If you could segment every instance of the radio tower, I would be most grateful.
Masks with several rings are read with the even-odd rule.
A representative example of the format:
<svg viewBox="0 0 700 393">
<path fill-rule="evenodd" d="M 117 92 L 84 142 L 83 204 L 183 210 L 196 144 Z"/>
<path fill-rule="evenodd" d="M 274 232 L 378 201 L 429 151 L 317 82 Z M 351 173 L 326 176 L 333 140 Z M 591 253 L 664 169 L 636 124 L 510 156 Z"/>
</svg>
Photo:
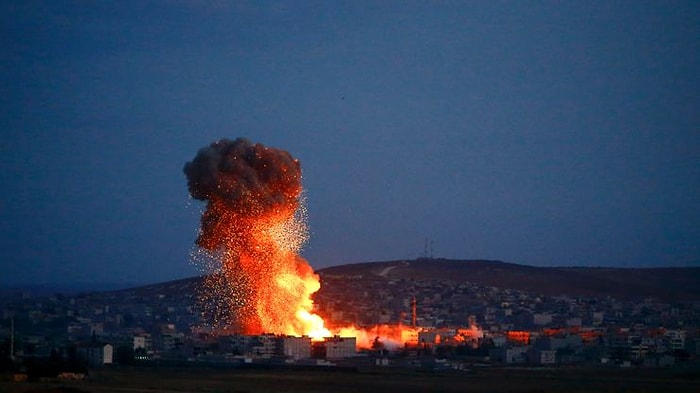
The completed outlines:
<svg viewBox="0 0 700 393">
<path fill-rule="evenodd" d="M 423 255 L 423 258 L 429 259 L 433 259 L 433 240 L 426 237 L 425 239 Z"/>
</svg>

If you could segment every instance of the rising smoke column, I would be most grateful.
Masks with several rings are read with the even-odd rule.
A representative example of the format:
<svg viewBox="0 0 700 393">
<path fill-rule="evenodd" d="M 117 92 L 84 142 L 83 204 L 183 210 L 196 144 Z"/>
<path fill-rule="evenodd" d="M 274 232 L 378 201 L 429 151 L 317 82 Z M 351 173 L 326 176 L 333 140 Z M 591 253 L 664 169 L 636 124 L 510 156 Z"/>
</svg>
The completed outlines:
<svg viewBox="0 0 700 393">
<path fill-rule="evenodd" d="M 245 334 L 259 334 L 265 332 L 300 335 L 311 334 L 323 327 L 323 321 L 311 312 L 313 305 L 310 295 L 320 288 L 318 277 L 306 261 L 297 254 L 305 239 L 305 226 L 295 214 L 300 205 L 300 196 L 302 191 L 300 163 L 286 151 L 252 143 L 240 137 L 234 141 L 223 139 L 199 150 L 195 158 L 184 166 L 191 197 L 207 202 L 201 218 L 201 228 L 196 244 L 220 261 L 220 270 L 216 284 L 208 289 L 217 293 L 211 295 L 225 299 L 225 305 L 232 314 L 236 330 Z"/>
</svg>

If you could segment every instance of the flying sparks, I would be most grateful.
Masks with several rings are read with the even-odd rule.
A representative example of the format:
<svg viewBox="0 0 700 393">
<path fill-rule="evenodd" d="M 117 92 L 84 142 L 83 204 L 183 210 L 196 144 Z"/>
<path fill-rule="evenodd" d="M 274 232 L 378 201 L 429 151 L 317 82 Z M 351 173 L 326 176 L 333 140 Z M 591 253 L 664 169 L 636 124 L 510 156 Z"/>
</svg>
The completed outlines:
<svg viewBox="0 0 700 393">
<path fill-rule="evenodd" d="M 319 279 L 307 262 L 298 255 L 308 236 L 302 204 L 301 170 L 299 162 L 285 151 L 251 143 L 245 139 L 239 138 L 234 141 L 220 140 L 200 150 L 195 158 L 184 167 L 191 197 L 208 202 L 201 218 L 201 229 L 196 242 L 209 264 L 219 270 L 208 277 L 209 303 L 221 328 L 248 334 L 273 333 L 296 335 L 329 335 L 320 316 L 313 314 L 311 295 L 320 288 Z"/>
</svg>

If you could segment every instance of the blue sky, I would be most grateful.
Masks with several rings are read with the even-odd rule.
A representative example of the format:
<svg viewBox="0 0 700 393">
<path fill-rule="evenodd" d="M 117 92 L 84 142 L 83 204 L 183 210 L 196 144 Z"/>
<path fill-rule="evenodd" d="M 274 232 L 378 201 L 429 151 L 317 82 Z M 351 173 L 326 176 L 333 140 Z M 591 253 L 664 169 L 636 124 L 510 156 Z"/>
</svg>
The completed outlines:
<svg viewBox="0 0 700 393">
<path fill-rule="evenodd" d="M 0 4 L 0 85 L 1 167 L 0 284 L 97 282 L 146 283 L 196 275 L 199 270 L 189 262 L 202 204 L 189 198 L 182 168 L 200 148 L 217 139 L 242 137 L 291 152 L 302 164 L 311 238 L 303 253 L 314 268 L 354 262 L 420 257 L 427 237 L 433 240 L 434 257 L 495 259 L 532 265 L 637 266 L 700 266 L 700 5 L 696 2 L 492 2 L 378 2 L 34 1 L 11 1 Z"/>
</svg>

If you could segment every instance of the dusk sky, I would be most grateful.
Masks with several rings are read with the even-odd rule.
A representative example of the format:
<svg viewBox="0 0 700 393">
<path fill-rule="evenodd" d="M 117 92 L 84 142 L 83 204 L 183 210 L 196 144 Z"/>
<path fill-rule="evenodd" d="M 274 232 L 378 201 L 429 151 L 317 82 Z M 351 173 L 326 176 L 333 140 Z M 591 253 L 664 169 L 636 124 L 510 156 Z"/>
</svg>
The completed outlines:
<svg viewBox="0 0 700 393">
<path fill-rule="evenodd" d="M 0 71 L 1 181 L 0 284 L 149 283 L 193 276 L 200 272 L 190 261 L 203 203 L 189 197 L 183 167 L 199 149 L 220 138 L 243 138 L 288 151 L 301 161 L 311 238 L 302 254 L 315 269 L 344 263 L 416 258 L 423 255 L 425 237 L 433 239 L 433 256 L 460 259 L 493 259 L 538 266 L 700 266 L 700 2 L 647 1 L 316 1 L 312 2 L 140 1 L 3 1 L 0 7 Z"/>
</svg>

